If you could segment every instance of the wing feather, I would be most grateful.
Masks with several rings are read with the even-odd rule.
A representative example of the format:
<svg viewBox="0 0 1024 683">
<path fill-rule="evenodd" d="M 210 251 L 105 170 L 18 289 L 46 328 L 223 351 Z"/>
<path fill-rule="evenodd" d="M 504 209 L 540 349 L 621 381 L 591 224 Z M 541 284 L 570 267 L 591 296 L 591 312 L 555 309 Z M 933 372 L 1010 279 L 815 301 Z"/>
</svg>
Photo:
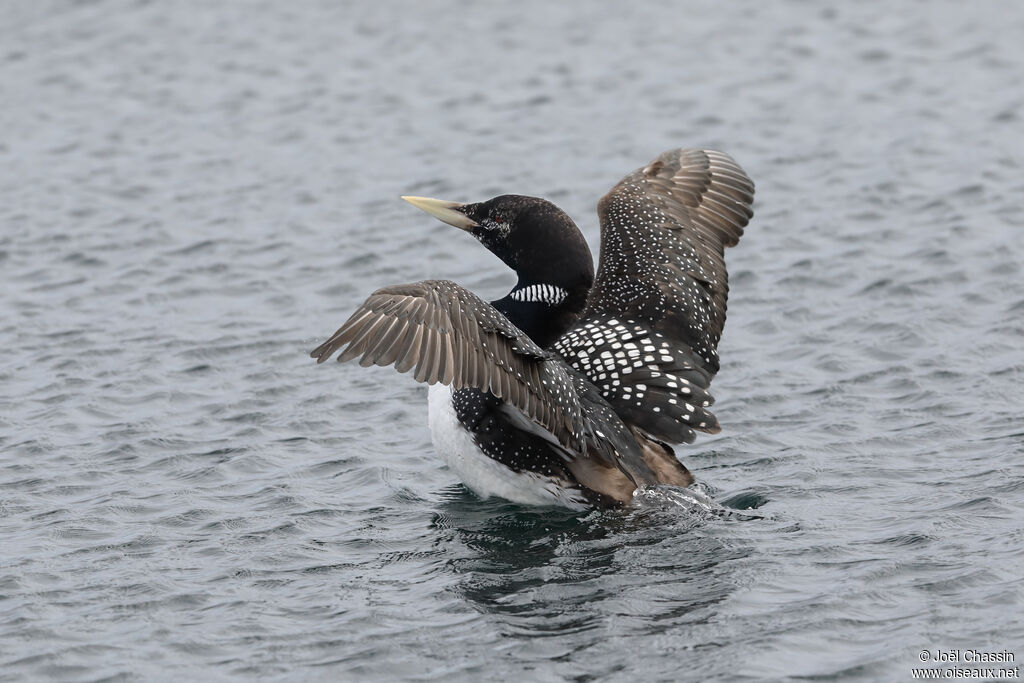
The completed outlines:
<svg viewBox="0 0 1024 683">
<path fill-rule="evenodd" d="M 418 381 L 432 384 L 440 382 L 459 388 L 471 387 L 490 392 L 521 411 L 553 434 L 562 446 L 577 452 L 584 451 L 587 438 L 581 404 L 572 387 L 571 370 L 554 356 L 540 348 L 494 308 L 463 288 L 449 281 L 426 281 L 384 288 L 372 294 L 334 334 L 312 352 L 311 356 L 321 363 L 341 349 L 339 360 L 349 360 L 359 357 L 362 365 L 394 365 L 399 372 L 414 370 L 413 376 Z"/>
<path fill-rule="evenodd" d="M 719 423 L 707 409 L 713 401 L 706 389 L 719 367 L 717 348 L 726 317 L 728 281 L 723 249 L 736 244 L 752 216 L 754 184 L 730 156 L 713 150 L 679 149 L 664 153 L 648 165 L 626 176 L 597 204 L 601 223 L 601 256 L 594 286 L 578 324 L 555 343 L 554 347 L 572 366 L 589 378 L 626 422 L 639 427 L 656 438 L 675 443 L 694 440 L 693 430 L 717 432 Z"/>
</svg>

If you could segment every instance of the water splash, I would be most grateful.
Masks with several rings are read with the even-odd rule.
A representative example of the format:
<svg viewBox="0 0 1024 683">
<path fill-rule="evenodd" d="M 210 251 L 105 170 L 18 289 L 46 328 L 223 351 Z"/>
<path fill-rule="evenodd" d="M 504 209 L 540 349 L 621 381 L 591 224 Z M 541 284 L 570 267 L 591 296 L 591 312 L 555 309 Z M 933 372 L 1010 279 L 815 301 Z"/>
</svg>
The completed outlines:
<svg viewBox="0 0 1024 683">
<path fill-rule="evenodd" d="M 715 517 L 745 520 L 763 519 L 762 515 L 752 514 L 748 512 L 742 512 L 726 507 L 714 500 L 699 482 L 692 487 L 684 488 L 667 485 L 644 486 L 637 488 L 633 495 L 633 506 L 642 510 L 679 510 L 698 517 Z"/>
</svg>

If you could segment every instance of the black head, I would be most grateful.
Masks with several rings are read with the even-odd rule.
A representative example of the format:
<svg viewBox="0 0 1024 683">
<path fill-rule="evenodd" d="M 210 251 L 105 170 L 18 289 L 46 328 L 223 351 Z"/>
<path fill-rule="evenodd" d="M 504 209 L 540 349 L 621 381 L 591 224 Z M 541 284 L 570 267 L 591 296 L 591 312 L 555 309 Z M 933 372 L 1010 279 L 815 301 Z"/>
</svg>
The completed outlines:
<svg viewBox="0 0 1024 683">
<path fill-rule="evenodd" d="M 519 279 L 516 286 L 506 298 L 494 304 L 505 314 L 519 319 L 513 321 L 540 343 L 534 320 L 543 321 L 545 330 L 552 332 L 566 320 L 573 319 L 582 311 L 594 278 L 593 260 L 588 244 L 574 222 L 558 207 L 544 199 L 518 195 L 502 195 L 483 202 L 468 204 L 416 197 L 403 197 L 409 202 L 444 222 L 471 233 L 486 247 L 517 273 Z"/>
<path fill-rule="evenodd" d="M 415 197 L 403 197 L 409 202 L 443 221 L 470 233 L 518 274 L 522 285 L 543 284 L 557 286 L 567 290 L 581 285 L 589 289 L 594 279 L 593 260 L 589 247 L 575 223 L 558 207 L 544 199 L 518 195 L 502 195 L 483 202 L 467 204 Z"/>
</svg>

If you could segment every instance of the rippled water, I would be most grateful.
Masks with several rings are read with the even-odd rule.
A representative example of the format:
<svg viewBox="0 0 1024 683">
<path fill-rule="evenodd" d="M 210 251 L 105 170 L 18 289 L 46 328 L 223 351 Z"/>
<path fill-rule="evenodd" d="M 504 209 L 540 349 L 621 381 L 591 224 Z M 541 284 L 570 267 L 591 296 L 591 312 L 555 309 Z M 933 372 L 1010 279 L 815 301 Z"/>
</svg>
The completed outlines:
<svg viewBox="0 0 1024 683">
<path fill-rule="evenodd" d="M 921 649 L 1024 650 L 1024 425 L 1024 129 L 1024 6 L 1017 3 L 850 4 L 827 10 L 810 2 L 723 4 L 518 3 L 486 8 L 468 3 L 156 3 L 114 1 L 10 3 L 0 26 L 0 387 L 0 679 L 372 679 L 669 680 L 818 678 L 907 679 Z M 507 191 L 547 196 L 569 211 L 596 245 L 595 200 L 627 172 L 674 146 L 712 146 L 731 152 L 759 184 L 755 220 L 729 258 L 733 291 L 715 390 L 723 432 L 679 451 L 715 499 L 760 518 L 703 515 L 655 497 L 625 511 L 577 514 L 476 500 L 439 464 L 428 443 L 424 388 L 389 370 L 314 364 L 306 354 L 373 289 L 388 284 L 446 276 L 494 298 L 514 280 L 480 245 L 396 200 L 403 193 L 476 200 Z"/>
</svg>

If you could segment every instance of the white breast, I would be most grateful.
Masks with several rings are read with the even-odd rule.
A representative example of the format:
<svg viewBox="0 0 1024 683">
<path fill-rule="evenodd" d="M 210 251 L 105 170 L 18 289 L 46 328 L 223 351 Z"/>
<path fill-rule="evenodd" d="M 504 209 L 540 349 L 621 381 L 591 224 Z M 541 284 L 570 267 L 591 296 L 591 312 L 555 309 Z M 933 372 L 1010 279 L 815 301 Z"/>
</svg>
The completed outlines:
<svg viewBox="0 0 1024 683">
<path fill-rule="evenodd" d="M 560 486 L 553 478 L 530 472 L 516 472 L 487 456 L 477 447 L 470 433 L 459 423 L 452 401 L 452 391 L 450 386 L 438 384 L 428 387 L 429 425 L 434 447 L 449 466 L 469 489 L 482 498 L 495 496 L 526 505 L 558 505 L 583 510 L 589 506 L 578 491 Z"/>
</svg>

